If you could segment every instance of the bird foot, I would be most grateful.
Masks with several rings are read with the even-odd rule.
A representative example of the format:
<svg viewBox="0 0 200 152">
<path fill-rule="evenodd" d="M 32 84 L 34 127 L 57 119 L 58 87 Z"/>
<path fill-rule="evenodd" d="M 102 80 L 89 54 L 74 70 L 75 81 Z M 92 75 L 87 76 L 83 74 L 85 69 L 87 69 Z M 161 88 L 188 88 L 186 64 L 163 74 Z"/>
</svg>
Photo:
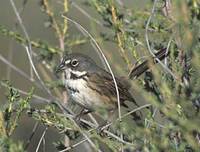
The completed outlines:
<svg viewBox="0 0 200 152">
<path fill-rule="evenodd" d="M 106 133 L 103 131 L 108 130 L 109 130 L 111 123 L 107 122 L 105 123 L 104 123 L 98 126 L 97 129 L 97 133 L 102 136 L 105 136 Z"/>
<path fill-rule="evenodd" d="M 83 109 L 80 111 L 81 112 L 77 114 L 74 118 L 74 119 L 77 123 L 81 123 L 80 122 L 81 117 L 91 112 L 90 110 Z"/>
</svg>

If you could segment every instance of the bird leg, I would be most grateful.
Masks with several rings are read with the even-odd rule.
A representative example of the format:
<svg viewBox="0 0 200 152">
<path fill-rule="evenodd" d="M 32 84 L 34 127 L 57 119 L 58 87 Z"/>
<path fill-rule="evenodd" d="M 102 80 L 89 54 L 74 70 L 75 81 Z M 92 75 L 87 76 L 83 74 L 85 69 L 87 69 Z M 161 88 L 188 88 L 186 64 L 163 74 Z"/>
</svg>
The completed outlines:
<svg viewBox="0 0 200 152">
<path fill-rule="evenodd" d="M 113 123 L 107 121 L 103 123 L 97 127 L 97 133 L 102 136 L 104 136 L 105 135 L 104 130 L 109 130 L 110 129 L 110 125 Z"/>
<path fill-rule="evenodd" d="M 90 126 L 81 121 L 80 122 L 81 117 L 93 111 L 83 108 L 82 108 L 80 112 L 76 115 L 75 114 L 74 120 L 78 125 L 86 129 L 89 127 L 90 127 Z"/>
<path fill-rule="evenodd" d="M 103 131 L 105 130 L 109 130 L 113 120 L 114 120 L 114 115 L 115 117 L 114 113 L 116 112 L 116 109 L 109 111 L 108 114 L 108 119 L 98 126 L 97 131 L 99 134 L 103 136 L 104 135 Z"/>
<path fill-rule="evenodd" d="M 75 121 L 78 121 L 76 122 L 80 121 L 80 118 L 85 115 L 93 111 L 83 108 L 82 108 L 80 112 L 81 113 L 78 113 L 75 117 Z"/>
</svg>

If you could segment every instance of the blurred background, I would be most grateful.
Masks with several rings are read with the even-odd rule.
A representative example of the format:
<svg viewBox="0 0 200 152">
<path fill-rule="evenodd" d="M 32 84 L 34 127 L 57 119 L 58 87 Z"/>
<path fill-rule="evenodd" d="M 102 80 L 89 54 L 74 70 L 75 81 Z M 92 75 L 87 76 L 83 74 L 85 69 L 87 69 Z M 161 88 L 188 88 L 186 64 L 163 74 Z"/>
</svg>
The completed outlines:
<svg viewBox="0 0 200 152">
<path fill-rule="evenodd" d="M 63 27 L 65 23 L 62 14 L 77 22 L 89 32 L 93 36 L 100 46 L 111 65 L 112 69 L 116 75 L 127 76 L 131 68 L 136 61 L 140 60 L 141 57 L 149 55 L 146 45 L 145 36 L 145 26 L 150 15 L 153 4 L 153 1 L 147 0 L 122 0 L 108 1 L 114 3 L 118 9 L 117 15 L 119 22 L 114 26 L 109 25 L 110 15 L 106 16 L 106 10 L 102 11 L 104 8 L 100 6 L 95 6 L 95 1 L 79 0 L 75 0 L 67 1 L 67 9 L 63 12 L 63 0 L 48 0 L 51 9 L 58 23 Z M 24 33 L 19 25 L 10 0 L 2 0 L 0 3 L 0 23 L 1 27 L 0 42 L 0 80 L 9 80 L 12 86 L 20 90 L 21 94 L 25 96 L 31 90 L 31 86 L 35 88 L 34 95 L 36 96 L 31 101 L 32 107 L 39 107 L 45 105 L 43 98 L 47 100 L 51 98 L 47 92 L 41 86 L 36 76 L 32 74 L 31 67 L 27 54 L 22 42 L 18 42 L 17 38 L 8 34 L 2 34 L 4 27 L 9 30 L 20 34 L 25 39 Z M 59 62 L 61 57 L 64 53 L 61 47 L 61 42 L 52 25 L 53 21 L 49 17 L 45 11 L 43 0 L 15 0 L 14 2 L 21 17 L 24 25 L 29 36 L 32 41 L 38 42 L 39 47 L 32 47 L 33 53 L 33 60 L 38 72 L 42 79 L 48 87 L 53 88 L 52 82 L 56 80 L 53 70 Z M 104 63 L 96 48 L 89 37 L 77 26 L 73 22 L 67 21 L 66 25 L 66 30 L 64 42 L 65 48 L 65 52 L 79 52 L 87 55 L 91 57 L 101 66 L 105 68 Z M 164 1 L 156 3 L 156 11 L 159 15 L 156 14 L 152 20 L 149 39 L 156 41 L 151 43 L 155 50 L 167 46 L 173 32 L 169 33 L 167 28 L 171 28 L 172 20 L 164 18 L 166 12 L 163 11 Z M 36 121 L 24 114 L 20 119 L 19 125 L 12 136 L 15 141 L 27 142 L 35 125 Z M 63 139 L 56 129 L 50 127 L 45 136 L 45 151 L 57 151 L 53 143 Z M 39 128 L 36 132 L 27 150 L 31 152 L 36 150 L 39 141 L 45 128 L 42 124 L 39 124 Z M 120 46 L 119 41 L 116 37 L 117 33 L 114 28 L 120 28 L 123 23 L 123 32 L 129 33 L 122 38 L 122 46 Z M 0 86 L 0 103 L 3 107 L 7 100 L 5 87 Z M 86 144 L 82 147 L 80 146 L 74 149 L 74 151 L 88 151 Z M 62 94 L 51 88 L 52 94 L 62 99 Z M 102 0 L 101 4 L 107 6 L 107 2 Z M 186 38 L 185 46 L 189 43 Z M 120 20 L 120 15 L 124 19 Z M 52 52 L 48 54 L 50 48 Z M 40 151 L 44 151 L 41 146 Z M 123 50 L 127 51 L 123 54 Z M 163 33 L 162 29 L 166 30 Z"/>
</svg>

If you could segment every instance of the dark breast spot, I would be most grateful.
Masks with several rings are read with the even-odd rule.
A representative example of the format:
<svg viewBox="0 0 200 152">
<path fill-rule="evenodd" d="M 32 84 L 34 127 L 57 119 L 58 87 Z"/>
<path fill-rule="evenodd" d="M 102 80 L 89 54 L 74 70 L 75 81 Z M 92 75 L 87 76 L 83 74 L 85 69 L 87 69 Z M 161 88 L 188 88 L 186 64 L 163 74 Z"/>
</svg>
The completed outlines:
<svg viewBox="0 0 200 152">
<path fill-rule="evenodd" d="M 71 87 L 69 86 L 67 87 L 72 94 L 77 93 L 79 93 L 79 90 Z"/>
</svg>

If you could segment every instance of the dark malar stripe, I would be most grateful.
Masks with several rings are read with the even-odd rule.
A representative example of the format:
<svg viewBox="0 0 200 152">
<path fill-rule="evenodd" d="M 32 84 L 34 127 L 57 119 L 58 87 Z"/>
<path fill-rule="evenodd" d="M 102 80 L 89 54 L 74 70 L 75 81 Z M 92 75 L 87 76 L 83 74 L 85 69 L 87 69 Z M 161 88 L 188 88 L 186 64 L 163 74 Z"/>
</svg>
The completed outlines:
<svg viewBox="0 0 200 152">
<path fill-rule="evenodd" d="M 87 76 L 87 73 L 83 75 L 79 76 L 78 76 L 75 74 L 71 72 L 70 75 L 70 79 L 76 80 L 81 78 L 85 78 L 83 77 Z"/>
</svg>

